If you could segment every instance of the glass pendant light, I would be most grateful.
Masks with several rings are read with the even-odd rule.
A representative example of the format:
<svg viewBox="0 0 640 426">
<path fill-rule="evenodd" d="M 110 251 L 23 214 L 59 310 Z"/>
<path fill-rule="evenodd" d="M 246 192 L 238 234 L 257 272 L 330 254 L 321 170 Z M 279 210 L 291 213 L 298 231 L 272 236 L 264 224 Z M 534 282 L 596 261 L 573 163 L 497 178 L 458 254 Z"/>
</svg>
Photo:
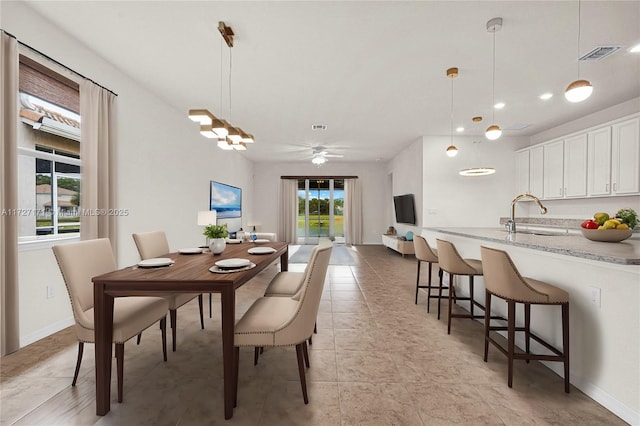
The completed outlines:
<svg viewBox="0 0 640 426">
<path fill-rule="evenodd" d="M 492 105 L 495 105 L 495 33 L 501 29 L 502 25 L 502 18 L 498 17 L 492 19 L 488 21 L 486 27 L 488 31 L 493 33 L 493 67 L 492 90 Z M 493 124 L 486 129 L 485 136 L 490 140 L 496 140 L 502 135 L 502 131 L 499 125 Z M 495 107 L 492 107 L 492 121 L 495 123 Z"/>
<path fill-rule="evenodd" d="M 565 98 L 569 101 L 575 103 L 584 101 L 593 93 L 593 86 L 588 80 L 580 79 L 580 52 L 581 18 L 581 4 L 578 0 L 578 39 L 577 43 L 578 79 L 570 84 L 565 91 Z"/>
<path fill-rule="evenodd" d="M 451 79 L 451 111 L 450 115 L 451 125 L 451 142 L 449 147 L 447 147 L 446 152 L 447 156 L 451 157 L 455 157 L 458 153 L 458 149 L 453 142 L 453 125 L 454 127 L 453 120 L 453 114 L 454 92 L 453 81 L 458 75 L 458 67 L 453 67 L 446 70 L 446 76 Z"/>
</svg>

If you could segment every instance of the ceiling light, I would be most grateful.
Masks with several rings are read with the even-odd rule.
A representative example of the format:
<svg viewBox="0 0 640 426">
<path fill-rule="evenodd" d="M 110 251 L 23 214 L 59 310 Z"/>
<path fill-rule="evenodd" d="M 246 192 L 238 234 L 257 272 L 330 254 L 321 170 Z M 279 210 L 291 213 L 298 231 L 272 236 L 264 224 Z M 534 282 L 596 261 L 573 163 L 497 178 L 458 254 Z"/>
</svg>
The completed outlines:
<svg viewBox="0 0 640 426">
<path fill-rule="evenodd" d="M 640 44 L 637 44 L 629 49 L 629 52 L 632 53 L 640 53 Z"/>
<path fill-rule="evenodd" d="M 481 176 L 490 175 L 495 173 L 495 169 L 491 167 L 478 167 L 474 168 L 470 168 L 461 170 L 459 173 L 462 176 Z"/>
<path fill-rule="evenodd" d="M 492 19 L 488 21 L 486 25 L 487 31 L 493 33 L 493 67 L 492 90 L 492 103 L 496 106 L 495 99 L 495 33 L 501 29 L 503 20 L 499 17 Z M 502 135 L 502 131 L 498 125 L 493 124 L 486 129 L 485 136 L 490 140 L 494 140 L 498 139 Z M 492 112 L 492 120 L 495 124 L 495 108 Z"/>
<path fill-rule="evenodd" d="M 569 101 L 574 103 L 586 100 L 592 93 L 593 87 L 589 81 L 580 78 L 580 60 L 578 60 L 578 79 L 570 84 L 565 91 L 565 98 Z M 578 2 L 578 24 L 577 57 L 580 58 L 580 46 L 581 24 L 581 4 L 580 0 Z"/>
<path fill-rule="evenodd" d="M 190 109 L 188 116 L 192 121 L 200 123 L 201 125 L 206 124 L 211 124 L 214 118 L 215 118 L 208 110 L 204 109 Z"/>
<path fill-rule="evenodd" d="M 233 127 L 229 127 L 228 130 L 228 134 L 227 136 L 230 141 L 234 144 L 239 144 L 242 139 L 242 138 L 237 128 Z"/>
<path fill-rule="evenodd" d="M 218 139 L 218 140 L 217 144 L 220 149 L 227 150 L 233 150 L 234 148 L 232 144 L 225 138 L 226 139 Z"/>
<path fill-rule="evenodd" d="M 554 94 L 546 92 L 538 97 L 542 100 L 548 100 L 552 98 Z"/>
<path fill-rule="evenodd" d="M 475 123 L 480 122 L 484 119 L 483 118 L 482 116 L 476 116 L 472 118 L 472 121 Z"/>
<path fill-rule="evenodd" d="M 456 128 L 457 133 L 458 132 L 462 132 L 464 131 L 464 127 L 460 126 Z"/>
<path fill-rule="evenodd" d="M 218 136 L 213 130 L 211 124 L 201 124 L 200 127 L 200 132 L 204 137 L 209 138 L 211 139 L 218 138 Z"/>
<path fill-rule="evenodd" d="M 321 156 L 314 156 L 316 157 L 312 158 L 312 163 L 318 165 L 324 164 L 327 161 L 325 157 Z"/>
<path fill-rule="evenodd" d="M 446 149 L 446 153 L 448 157 L 453 157 L 457 155 L 458 151 L 453 142 L 454 134 L 453 130 L 454 114 L 454 85 L 453 81 L 458 75 L 458 67 L 453 67 L 446 70 L 446 76 L 451 79 L 451 108 L 450 112 L 451 126 L 451 131 L 450 133 L 451 137 L 451 141 L 450 146 Z"/>
<path fill-rule="evenodd" d="M 501 109 L 505 107 L 505 103 L 501 102 L 497 103 L 494 106 L 495 109 Z"/>
</svg>

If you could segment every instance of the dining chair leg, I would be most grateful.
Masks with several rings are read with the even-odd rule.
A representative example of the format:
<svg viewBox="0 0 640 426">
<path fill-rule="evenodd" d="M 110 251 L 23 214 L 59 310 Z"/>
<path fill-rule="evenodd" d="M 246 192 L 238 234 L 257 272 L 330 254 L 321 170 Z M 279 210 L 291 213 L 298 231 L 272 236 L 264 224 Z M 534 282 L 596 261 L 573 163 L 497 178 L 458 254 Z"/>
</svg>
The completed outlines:
<svg viewBox="0 0 640 426">
<path fill-rule="evenodd" d="M 168 312 L 170 312 L 170 322 L 172 333 L 172 351 L 174 352 L 176 351 L 177 329 L 177 311 L 176 309 L 172 309 Z"/>
<path fill-rule="evenodd" d="M 166 363 L 167 362 L 167 358 L 166 339 L 166 316 L 160 320 L 160 324 L 162 339 L 163 359 Z"/>
<path fill-rule="evenodd" d="M 212 318 L 212 293 L 209 293 L 209 317 Z"/>
<path fill-rule="evenodd" d="M 420 276 L 421 262 L 419 259 L 417 262 L 417 272 L 416 281 L 415 300 L 415 304 L 417 304 L 418 300 L 419 282 Z"/>
<path fill-rule="evenodd" d="M 488 362 L 488 356 L 489 342 L 490 332 L 491 310 L 491 293 L 485 290 L 485 320 L 484 318 L 485 325 L 485 329 L 484 356 L 483 358 L 484 362 Z"/>
<path fill-rule="evenodd" d="M 312 337 L 311 335 L 308 339 L 309 345 L 310 345 L 314 344 L 312 342 Z"/>
<path fill-rule="evenodd" d="M 296 347 L 297 358 L 301 385 L 303 396 L 304 403 L 308 405 L 308 400 L 306 382 L 305 376 L 304 367 L 303 353 L 302 344 L 298 344 Z"/>
<path fill-rule="evenodd" d="M 315 322 L 314 325 L 314 334 L 317 334 L 317 322 Z"/>
<path fill-rule="evenodd" d="M 310 368 L 309 358 L 307 346 L 306 341 L 302 343 L 304 359 L 306 367 L 309 368 Z"/>
<path fill-rule="evenodd" d="M 78 353 L 76 366 L 74 375 L 72 383 L 72 386 L 75 386 L 79 372 L 83 355 L 84 342 L 79 341 L 78 344 Z"/>
<path fill-rule="evenodd" d="M 258 362 L 259 354 L 260 351 L 258 346 L 254 347 L 254 366 L 256 366 Z"/>
<path fill-rule="evenodd" d="M 203 295 L 201 294 L 198 295 L 199 313 L 200 317 L 201 329 L 204 330 L 203 308 Z"/>
<path fill-rule="evenodd" d="M 525 329 L 525 350 L 526 354 L 530 354 L 530 318 L 531 306 L 529 303 L 525 303 L 524 306 Z M 526 363 L 530 363 L 530 358 L 526 358 Z"/>
<path fill-rule="evenodd" d="M 563 350 L 562 352 L 564 356 L 564 374 L 565 392 L 570 394 L 570 386 L 569 379 L 570 381 L 569 348 L 570 344 L 569 337 L 569 303 L 564 303 L 566 304 L 562 304 L 562 317 L 563 339 Z"/>
<path fill-rule="evenodd" d="M 117 393 L 118 391 L 117 399 L 120 404 L 123 400 L 123 369 L 124 347 L 124 343 L 116 343 L 115 348 L 115 352 L 117 368 Z"/>
<path fill-rule="evenodd" d="M 508 318 L 507 316 L 508 324 L 508 348 L 507 352 L 508 362 L 508 387 L 512 389 L 513 375 L 513 367 L 515 347 L 515 301 L 508 301 Z"/>
</svg>

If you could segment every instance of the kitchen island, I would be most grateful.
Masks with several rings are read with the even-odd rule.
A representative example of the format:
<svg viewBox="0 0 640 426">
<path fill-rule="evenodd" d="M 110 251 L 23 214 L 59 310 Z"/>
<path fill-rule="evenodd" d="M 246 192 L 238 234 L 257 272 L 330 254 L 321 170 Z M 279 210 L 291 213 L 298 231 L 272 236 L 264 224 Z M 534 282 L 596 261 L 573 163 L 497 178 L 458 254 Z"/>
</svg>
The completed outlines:
<svg viewBox="0 0 640 426">
<path fill-rule="evenodd" d="M 511 235 L 501 228 L 424 228 L 422 234 L 432 246 L 436 247 L 436 238 L 451 241 L 463 257 L 480 259 L 480 249 L 482 245 L 507 251 L 522 275 L 541 280 L 564 289 L 570 293 L 570 383 L 631 424 L 640 424 L 640 238 L 638 234 L 620 243 L 605 243 L 589 241 L 577 233 L 527 230 Z M 559 309 L 549 306 L 532 306 L 532 330 L 558 347 L 562 346 Z M 484 301 L 483 280 L 479 277 L 474 296 L 477 301 Z M 506 305 L 495 303 L 492 307 L 495 314 L 506 315 Z M 562 365 L 557 363 L 544 363 L 551 369 L 562 376 Z M 517 346 L 524 347 L 524 336 L 518 336 Z M 544 348 L 532 345 L 532 350 L 544 353 Z M 518 323 L 523 324 L 522 313 L 519 309 Z M 459 290 L 463 290 L 468 286 L 464 285 Z"/>
</svg>

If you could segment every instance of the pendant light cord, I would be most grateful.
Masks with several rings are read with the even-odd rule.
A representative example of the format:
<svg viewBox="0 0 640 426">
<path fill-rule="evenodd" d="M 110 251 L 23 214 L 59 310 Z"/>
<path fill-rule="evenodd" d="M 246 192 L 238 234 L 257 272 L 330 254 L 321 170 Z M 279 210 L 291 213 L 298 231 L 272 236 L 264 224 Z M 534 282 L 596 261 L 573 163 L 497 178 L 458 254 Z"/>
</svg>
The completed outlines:
<svg viewBox="0 0 640 426">
<path fill-rule="evenodd" d="M 228 76 L 229 82 L 229 119 L 231 122 L 232 118 L 232 50 L 233 49 L 229 48 L 229 78 Z"/>
<path fill-rule="evenodd" d="M 580 50 L 581 28 L 581 2 L 582 1 L 578 0 L 578 25 L 577 46 L 577 51 L 578 73 L 578 80 L 580 80 Z"/>
<path fill-rule="evenodd" d="M 453 131 L 454 123 L 453 125 L 454 119 L 453 111 L 454 111 L 453 105 L 454 103 L 454 85 L 453 81 L 455 77 L 451 77 L 451 109 L 450 113 L 451 125 L 451 146 L 453 146 L 453 142 L 454 136 Z"/>
<path fill-rule="evenodd" d="M 494 26 L 493 35 L 493 67 L 492 88 L 492 124 L 495 124 L 495 67 L 495 49 L 495 36 L 496 30 Z"/>
</svg>

